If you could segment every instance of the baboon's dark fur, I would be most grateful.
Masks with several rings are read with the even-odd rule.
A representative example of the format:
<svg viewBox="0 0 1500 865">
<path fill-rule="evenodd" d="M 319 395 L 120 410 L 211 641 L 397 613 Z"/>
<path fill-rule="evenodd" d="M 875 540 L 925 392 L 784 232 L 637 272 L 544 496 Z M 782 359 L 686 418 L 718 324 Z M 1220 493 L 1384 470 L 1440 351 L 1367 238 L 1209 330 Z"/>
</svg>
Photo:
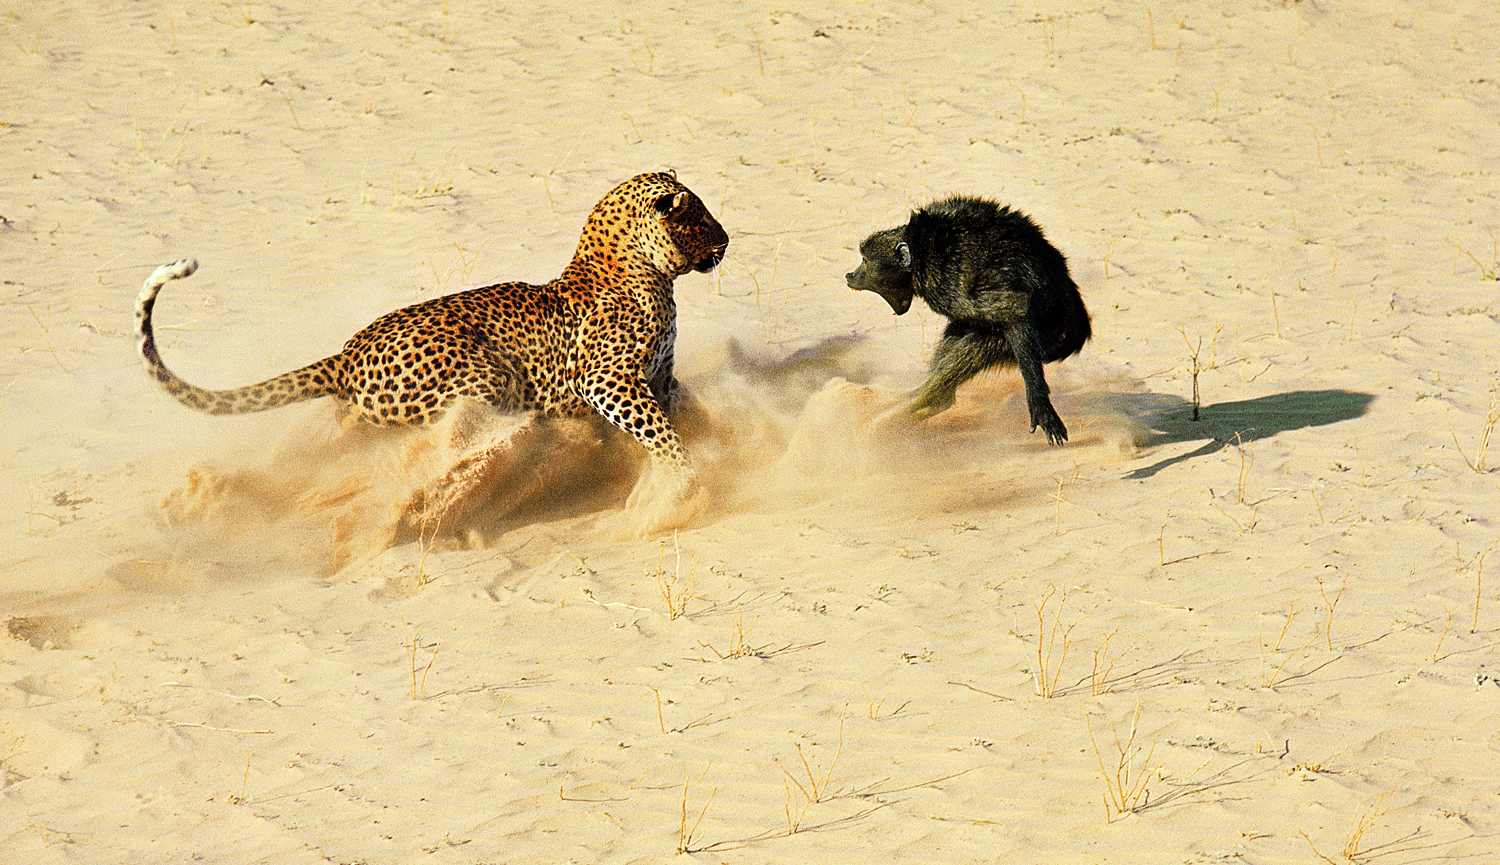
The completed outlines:
<svg viewBox="0 0 1500 865">
<path fill-rule="evenodd" d="M 914 211 L 907 225 L 873 233 L 861 243 L 862 264 L 845 278 L 851 289 L 872 291 L 883 297 L 898 316 L 907 311 L 914 295 L 950 321 L 931 359 L 929 375 L 910 407 L 919 418 L 937 414 L 952 405 L 956 388 L 984 369 L 999 365 L 1018 366 L 1025 384 L 1032 432 L 1040 425 L 1051 444 L 1063 444 L 1069 434 L 1051 404 L 1042 365 L 1076 354 L 1091 335 L 1090 319 L 1078 289 L 1069 274 L 1065 257 L 1047 241 L 1039 227 L 1022 213 L 981 198 L 953 197 Z"/>
</svg>

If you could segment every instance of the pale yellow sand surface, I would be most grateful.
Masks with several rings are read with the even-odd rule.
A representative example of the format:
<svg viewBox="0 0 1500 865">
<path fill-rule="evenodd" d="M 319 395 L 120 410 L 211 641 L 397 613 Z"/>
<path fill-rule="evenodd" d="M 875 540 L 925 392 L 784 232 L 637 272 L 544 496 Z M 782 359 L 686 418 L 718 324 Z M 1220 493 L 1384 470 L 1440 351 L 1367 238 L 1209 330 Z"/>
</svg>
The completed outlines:
<svg viewBox="0 0 1500 865">
<path fill-rule="evenodd" d="M 1500 862 L 1500 443 L 1488 445 L 1500 415 L 1500 6 L 1476 2 L 876 2 L 801 9 L 770 3 L 59 3 L 0 9 L 0 861 L 31 863 L 1177 863 Z M 187 379 L 212 388 L 247 384 L 325 356 L 383 311 L 496 280 L 550 280 L 568 260 L 591 205 L 630 175 L 672 168 L 731 234 L 718 271 L 679 279 L 678 372 L 711 421 L 689 440 L 711 498 L 679 531 L 641 540 L 621 531 L 640 455 L 590 426 L 491 416 L 404 436 L 341 429 L 326 400 L 247 417 L 207 417 L 176 404 L 142 374 L 130 323 L 136 290 L 153 267 L 191 254 L 203 268 L 165 291 L 156 311 L 163 357 Z M 865 233 L 902 222 L 911 207 L 954 192 L 991 196 L 1030 213 L 1066 254 L 1094 317 L 1095 340 L 1047 373 L 1072 441 L 1058 449 L 1028 431 L 1018 377 L 997 372 L 972 382 L 951 412 L 914 428 L 879 420 L 918 382 L 942 321 L 919 306 L 902 318 L 842 283 Z M 435 539 L 405 517 L 412 498 L 475 446 L 494 458 L 485 498 Z"/>
</svg>

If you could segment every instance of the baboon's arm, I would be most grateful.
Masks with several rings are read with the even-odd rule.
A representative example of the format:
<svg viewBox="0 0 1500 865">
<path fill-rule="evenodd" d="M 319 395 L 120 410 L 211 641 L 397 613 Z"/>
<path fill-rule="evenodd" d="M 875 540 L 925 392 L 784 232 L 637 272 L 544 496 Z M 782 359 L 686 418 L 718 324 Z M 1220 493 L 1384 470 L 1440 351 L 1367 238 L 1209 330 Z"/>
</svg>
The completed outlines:
<svg viewBox="0 0 1500 865">
<path fill-rule="evenodd" d="M 1044 376 L 1040 336 L 1030 316 L 1023 316 L 1005 326 L 1005 336 L 1014 355 L 1025 385 L 1032 432 L 1040 425 L 1051 444 L 1061 445 L 1069 438 L 1066 428 L 1050 402 L 1050 391 Z"/>
</svg>

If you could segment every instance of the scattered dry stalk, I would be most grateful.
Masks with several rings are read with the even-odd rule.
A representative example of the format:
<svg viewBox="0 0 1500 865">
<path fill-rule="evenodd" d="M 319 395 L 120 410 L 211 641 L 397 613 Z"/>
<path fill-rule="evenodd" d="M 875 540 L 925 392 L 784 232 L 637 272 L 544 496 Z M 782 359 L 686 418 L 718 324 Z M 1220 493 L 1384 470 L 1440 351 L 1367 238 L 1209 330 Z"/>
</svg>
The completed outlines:
<svg viewBox="0 0 1500 865">
<path fill-rule="evenodd" d="M 1242 535 L 1246 534 L 1253 530 L 1258 522 L 1258 510 L 1259 504 L 1252 506 L 1252 512 L 1247 523 L 1242 523 L 1221 506 L 1216 501 L 1212 503 L 1220 512 L 1234 524 Z"/>
<path fill-rule="evenodd" d="M 658 689 L 652 686 L 646 686 L 654 693 L 660 731 L 664 734 L 668 732 L 665 726 L 661 697 Z"/>
<path fill-rule="evenodd" d="M 1286 621 L 1279 635 L 1273 650 L 1279 652 L 1283 641 L 1293 621 L 1302 610 L 1296 606 L 1298 599 L 1294 598 L 1292 602 L 1290 603 Z"/>
<path fill-rule="evenodd" d="M 434 578 L 426 572 L 426 565 L 428 557 L 435 547 L 440 529 L 441 515 L 435 520 L 429 520 L 424 518 L 419 527 L 419 547 L 422 551 L 417 565 L 416 583 L 419 588 L 425 587 Z M 432 534 L 430 542 L 427 538 L 427 528 L 430 521 L 432 525 Z"/>
<path fill-rule="evenodd" d="M 51 343 L 50 338 L 50 331 L 48 327 L 37 314 L 32 306 L 28 304 L 27 309 L 33 318 L 42 329 L 44 338 L 44 342 L 49 353 L 60 368 L 66 373 L 70 375 L 73 373 L 63 363 Z M 50 321 L 51 315 L 50 304 L 47 309 Z"/>
<path fill-rule="evenodd" d="M 1247 504 L 1245 496 L 1248 474 L 1253 465 L 1253 444 L 1242 439 L 1242 432 L 1235 432 L 1235 445 L 1240 457 L 1240 467 L 1237 486 L 1237 503 L 1242 504 Z"/>
<path fill-rule="evenodd" d="M 299 131 L 303 130 L 294 108 L 290 95 L 283 95 L 283 98 L 288 108 L 292 118 L 294 127 Z"/>
<path fill-rule="evenodd" d="M 1347 580 L 1342 578 L 1339 590 L 1330 601 L 1321 577 L 1317 579 L 1321 595 L 1324 601 L 1324 611 L 1325 615 L 1324 630 L 1327 649 L 1332 652 L 1331 637 L 1331 630 L 1335 609 L 1346 588 Z"/>
<path fill-rule="evenodd" d="M 1062 492 L 1064 482 L 1061 477 L 1055 478 L 1057 485 L 1057 490 L 1050 496 L 1055 503 L 1054 524 L 1054 536 L 1061 534 L 1060 527 L 1060 519 L 1061 509 L 1063 504 L 1071 504 L 1063 497 Z"/>
<path fill-rule="evenodd" d="M 242 777 L 242 782 L 241 789 L 238 795 L 231 795 L 228 800 L 230 803 L 235 805 L 244 804 L 247 800 L 245 795 L 248 782 L 248 773 L 250 769 L 250 763 L 253 756 L 253 752 L 247 752 L 244 771 Z"/>
<path fill-rule="evenodd" d="M 1477 631 L 1480 605 L 1482 593 L 1482 577 L 1485 558 L 1491 550 L 1500 544 L 1500 539 L 1496 540 L 1479 555 L 1476 562 L 1474 611 L 1470 631 L 1471 635 Z"/>
<path fill-rule="evenodd" d="M 1122 237 L 1115 237 L 1109 243 L 1102 260 L 1104 276 L 1104 279 L 1108 280 L 1108 268 L 1113 255 Z M 1023 97 L 1023 122 L 1024 120 L 1024 95 Z"/>
<path fill-rule="evenodd" d="M 1444 627 L 1440 634 L 1432 656 L 1433 663 L 1438 662 L 1443 656 L 1440 655 L 1441 646 L 1451 628 L 1453 615 L 1456 610 L 1456 607 L 1447 610 L 1446 618 Z"/>
<path fill-rule="evenodd" d="M 803 802 L 794 815 L 792 784 L 790 777 L 786 775 L 783 779 L 785 794 L 785 801 L 784 806 L 787 823 L 786 835 L 789 837 L 795 834 L 800 830 L 803 818 L 810 803 L 805 797 Z"/>
<path fill-rule="evenodd" d="M 1319 127 L 1298 113 L 1297 117 L 1310 127 L 1312 131 L 1315 145 L 1315 149 L 1320 168 L 1330 168 L 1346 148 L 1341 147 L 1330 157 L 1325 160 L 1321 144 L 1324 137 L 1329 137 L 1332 145 L 1331 136 L 1332 125 L 1337 118 L 1330 118 L 1328 129 L 1320 134 Z"/>
<path fill-rule="evenodd" d="M 860 686 L 863 694 L 867 702 L 867 713 L 870 720 L 879 720 L 879 712 L 890 695 L 888 694 L 882 697 L 878 702 L 871 698 L 868 691 L 861 682 Z"/>
</svg>

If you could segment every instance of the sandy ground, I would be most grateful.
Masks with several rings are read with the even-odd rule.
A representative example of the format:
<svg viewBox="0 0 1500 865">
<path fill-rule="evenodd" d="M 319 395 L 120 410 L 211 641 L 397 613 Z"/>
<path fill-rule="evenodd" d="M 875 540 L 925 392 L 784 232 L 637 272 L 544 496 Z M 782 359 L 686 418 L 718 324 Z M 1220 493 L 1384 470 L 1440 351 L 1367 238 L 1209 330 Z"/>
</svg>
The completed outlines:
<svg viewBox="0 0 1500 865">
<path fill-rule="evenodd" d="M 966 862 L 1489 862 L 1500 852 L 1500 555 L 1493 429 L 1500 417 L 1499 7 L 1484 3 L 1260 2 L 922 3 L 892 0 L 812 14 L 757 2 L 564 4 L 495 12 L 464 3 L 58 3 L 15 3 L 0 15 L 0 618 L 0 859 L 27 863 Z M 716 494 L 708 511 L 673 537 L 621 539 L 633 452 L 574 429 L 532 451 L 614 470 L 605 481 L 574 477 L 521 510 L 476 521 L 466 539 L 383 540 L 380 508 L 415 483 L 407 442 L 339 437 L 332 406 L 314 403 L 249 417 L 202 417 L 172 402 L 142 375 L 129 327 L 135 290 L 155 265 L 193 254 L 203 269 L 157 305 L 163 355 L 187 379 L 213 387 L 246 384 L 326 355 L 382 311 L 493 280 L 549 280 L 567 262 L 592 203 L 633 173 L 670 168 L 704 198 L 732 236 L 720 270 L 679 279 L 679 372 L 720 426 L 692 443 Z M 1032 214 L 1069 258 L 1094 317 L 1096 339 L 1048 375 L 1073 441 L 1055 450 L 1027 430 L 1015 375 L 977 379 L 950 413 L 904 435 L 881 435 L 870 420 L 917 383 L 940 322 L 919 308 L 901 319 L 841 283 L 864 233 L 901 222 L 910 207 L 952 192 L 992 195 Z M 335 536 L 367 544 L 343 560 Z"/>
</svg>

